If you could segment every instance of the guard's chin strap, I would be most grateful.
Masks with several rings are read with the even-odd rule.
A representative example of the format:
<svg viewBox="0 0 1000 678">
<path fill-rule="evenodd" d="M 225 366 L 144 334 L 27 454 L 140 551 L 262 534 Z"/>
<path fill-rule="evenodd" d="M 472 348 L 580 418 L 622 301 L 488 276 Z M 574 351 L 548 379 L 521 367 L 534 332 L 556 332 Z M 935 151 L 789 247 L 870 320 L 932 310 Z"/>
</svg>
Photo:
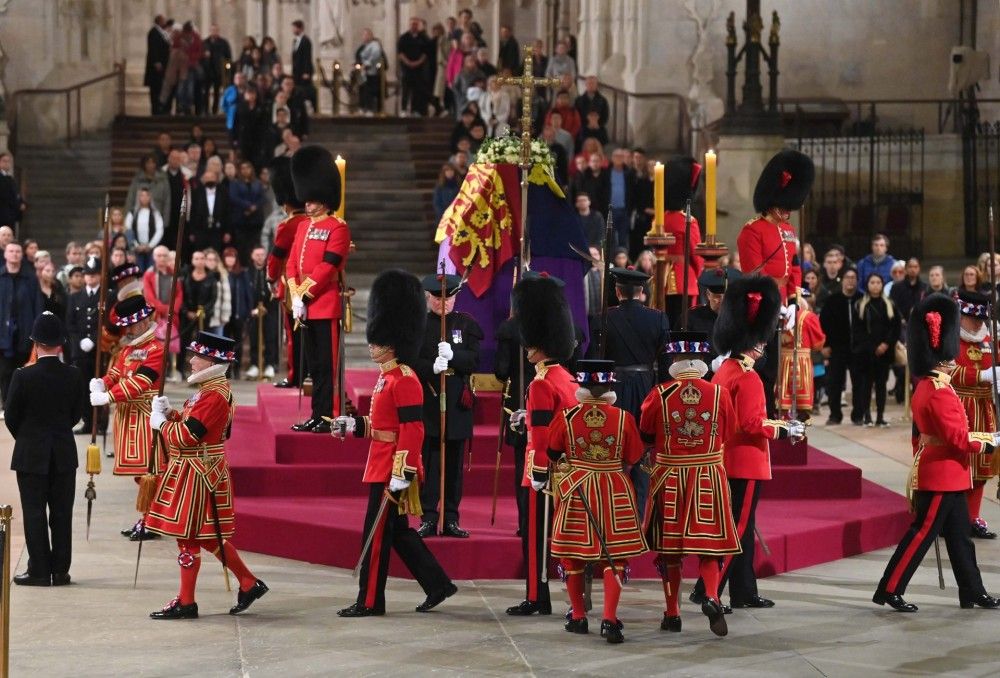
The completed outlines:
<svg viewBox="0 0 1000 678">
<path fill-rule="evenodd" d="M 576 399 L 581 403 L 588 400 L 600 399 L 606 402 L 610 405 L 614 405 L 617 399 L 617 394 L 613 391 L 608 391 L 597 398 L 596 399 L 588 388 L 581 387 L 576 390 Z"/>
<path fill-rule="evenodd" d="M 699 378 L 704 377 L 708 370 L 708 366 L 702 360 L 696 359 L 689 359 L 675 362 L 671 364 L 668 371 L 671 377 L 675 379 L 680 378 L 681 374 L 689 375 L 695 372 Z"/>
</svg>

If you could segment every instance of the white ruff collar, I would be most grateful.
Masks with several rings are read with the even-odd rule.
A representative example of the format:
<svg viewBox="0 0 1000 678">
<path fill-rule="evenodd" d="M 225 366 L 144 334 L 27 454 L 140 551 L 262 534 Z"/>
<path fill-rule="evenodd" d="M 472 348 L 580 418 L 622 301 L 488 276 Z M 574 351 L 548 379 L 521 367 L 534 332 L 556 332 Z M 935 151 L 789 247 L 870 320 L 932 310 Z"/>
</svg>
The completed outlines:
<svg viewBox="0 0 1000 678">
<path fill-rule="evenodd" d="M 969 333 L 965 328 L 960 328 L 961 338 L 965 341 L 971 343 L 980 343 L 985 340 L 988 335 L 988 326 L 984 323 L 976 333 Z"/>
<path fill-rule="evenodd" d="M 595 399 L 590 390 L 586 388 L 581 387 L 576 389 L 576 399 L 581 403 L 588 400 L 593 400 Z M 598 398 L 612 406 L 616 403 L 617 395 L 614 391 L 608 391 Z"/>
<path fill-rule="evenodd" d="M 213 365 L 198 372 L 190 374 L 186 380 L 188 384 L 199 384 L 221 376 L 225 376 L 230 364 L 227 362 Z"/>
<path fill-rule="evenodd" d="M 702 360 L 696 359 L 684 360 L 672 363 L 669 368 L 668 372 L 672 378 L 677 379 L 681 377 L 681 375 L 688 376 L 695 372 L 698 378 L 702 378 L 707 373 L 708 369 L 707 365 Z"/>
<path fill-rule="evenodd" d="M 149 340 L 154 334 L 156 329 L 155 325 L 151 325 L 147 331 L 131 340 L 127 341 L 127 345 L 131 346 L 135 346 L 140 345 L 145 342 Z"/>
</svg>

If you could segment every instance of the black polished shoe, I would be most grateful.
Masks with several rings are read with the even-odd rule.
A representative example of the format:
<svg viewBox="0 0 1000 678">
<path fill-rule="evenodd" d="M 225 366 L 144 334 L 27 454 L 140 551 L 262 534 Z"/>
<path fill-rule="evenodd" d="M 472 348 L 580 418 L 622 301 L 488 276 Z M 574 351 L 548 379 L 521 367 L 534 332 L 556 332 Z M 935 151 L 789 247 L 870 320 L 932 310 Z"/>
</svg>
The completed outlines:
<svg viewBox="0 0 1000 678">
<path fill-rule="evenodd" d="M 902 612 L 914 612 L 918 611 L 918 607 L 914 604 L 907 603 L 900 595 L 877 591 L 874 595 L 872 601 L 879 605 L 888 605 L 897 611 Z"/>
<path fill-rule="evenodd" d="M 160 539 L 162 535 L 152 532 L 147 529 L 143 529 L 141 530 L 137 529 L 132 532 L 129 538 L 132 542 Z"/>
<path fill-rule="evenodd" d="M 443 589 L 428 595 L 424 602 L 419 605 L 415 608 L 417 612 L 428 612 L 437 606 L 446 599 L 455 594 L 458 590 L 454 583 L 450 583 Z"/>
<path fill-rule="evenodd" d="M 230 608 L 229 614 L 234 615 L 244 611 L 256 600 L 264 596 L 270 590 L 262 580 L 257 579 L 252 587 L 246 591 L 238 590 L 237 604 Z"/>
<path fill-rule="evenodd" d="M 723 610 L 721 605 L 718 601 L 711 599 L 707 599 L 702 605 L 702 611 L 709 619 L 710 630 L 716 635 L 721 637 L 728 635 L 728 629 Z"/>
<path fill-rule="evenodd" d="M 517 605 L 506 608 L 506 614 L 512 616 L 528 616 L 534 614 L 547 615 L 551 615 L 551 603 L 542 603 L 525 600 Z"/>
<path fill-rule="evenodd" d="M 469 532 L 461 528 L 455 520 L 450 522 L 446 522 L 443 529 L 442 535 L 445 536 L 460 538 L 469 538 Z"/>
<path fill-rule="evenodd" d="M 332 428 L 330 422 L 320 419 L 320 423 L 314 426 L 311 430 L 312 433 L 331 434 Z"/>
<path fill-rule="evenodd" d="M 35 586 L 46 587 L 51 586 L 51 578 L 47 576 L 45 577 L 41 577 L 33 576 L 27 573 L 25 573 L 18 575 L 14 575 L 13 580 L 14 584 L 25 586 Z"/>
<path fill-rule="evenodd" d="M 291 430 L 299 432 L 310 432 L 319 424 L 324 422 L 321 418 L 312 417 L 305 421 L 291 426 Z"/>
<path fill-rule="evenodd" d="M 175 598 L 167 606 L 160 610 L 150 613 L 150 618 L 160 620 L 193 619 L 198 619 L 198 606 L 196 602 L 186 605 L 181 604 L 179 598 Z"/>
<path fill-rule="evenodd" d="M 984 593 L 970 598 L 960 597 L 960 607 L 963 609 L 970 609 L 977 606 L 986 609 L 995 609 L 1000 607 L 1000 599 L 993 597 L 986 593 Z"/>
<path fill-rule="evenodd" d="M 662 630 L 673 632 L 681 632 L 682 627 L 681 616 L 670 616 L 665 613 L 661 621 L 660 628 Z"/>
<path fill-rule="evenodd" d="M 63 586 L 71 584 L 71 576 L 67 573 L 63 573 L 59 574 L 52 574 L 52 586 Z"/>
<path fill-rule="evenodd" d="M 982 518 L 977 518 L 971 525 L 971 535 L 973 538 L 984 539 L 994 539 L 997 537 L 997 533 L 989 530 L 988 525 Z"/>
<path fill-rule="evenodd" d="M 731 600 L 731 608 L 771 608 L 775 606 L 775 604 L 772 600 L 764 598 L 758 595 L 754 595 L 749 599 L 745 601 L 739 601 Z"/>
<path fill-rule="evenodd" d="M 298 384 L 286 378 L 272 385 L 276 388 L 288 389 L 293 388 L 298 388 Z"/>
<path fill-rule="evenodd" d="M 699 605 L 705 602 L 707 599 L 704 593 L 696 589 L 691 592 L 689 596 L 689 601 L 695 604 Z"/>
<path fill-rule="evenodd" d="M 589 634 L 589 628 L 588 619 L 586 617 L 579 619 L 571 619 L 563 626 L 567 632 L 579 634 Z"/>
<path fill-rule="evenodd" d="M 430 536 L 436 536 L 436 522 L 428 521 L 422 521 L 416 530 L 417 533 L 422 539 Z"/>
<path fill-rule="evenodd" d="M 613 644 L 619 644 L 624 642 L 624 636 L 619 621 L 602 620 L 601 626 L 600 635 L 605 638 L 608 643 Z"/>
<path fill-rule="evenodd" d="M 356 603 L 348 607 L 340 610 L 336 613 L 339 617 L 350 618 L 376 616 L 383 616 L 385 612 L 366 607 L 360 603 Z"/>
<path fill-rule="evenodd" d="M 141 521 L 137 521 L 137 522 L 130 526 L 120 531 L 120 534 L 125 537 L 131 538 L 132 536 L 139 528 Z"/>
</svg>

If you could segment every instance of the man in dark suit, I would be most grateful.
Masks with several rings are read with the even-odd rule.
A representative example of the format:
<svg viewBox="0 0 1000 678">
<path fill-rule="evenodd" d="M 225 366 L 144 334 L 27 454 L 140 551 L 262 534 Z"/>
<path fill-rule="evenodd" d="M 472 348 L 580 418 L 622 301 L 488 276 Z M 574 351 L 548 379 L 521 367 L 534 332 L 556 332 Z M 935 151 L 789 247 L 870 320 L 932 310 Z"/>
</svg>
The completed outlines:
<svg viewBox="0 0 1000 678">
<path fill-rule="evenodd" d="M 154 20 L 154 26 L 147 32 L 147 51 L 143 85 L 149 88 L 151 114 L 156 115 L 162 113 L 162 107 L 159 100 L 166 66 L 170 53 L 170 42 L 165 31 L 166 19 L 161 15 L 157 15 Z"/>
<path fill-rule="evenodd" d="M 15 370 L 25 364 L 31 351 L 31 342 L 29 338 L 29 329 L 43 310 L 42 297 L 36 276 L 30 264 L 23 264 L 23 248 L 17 241 L 9 241 L 3 250 L 4 265 L 0 266 L 0 397 L 6 399 L 10 381 Z"/>
<path fill-rule="evenodd" d="M 11 468 L 16 474 L 22 507 L 26 546 L 29 558 L 26 572 L 14 577 L 14 584 L 34 586 L 66 585 L 70 583 L 71 536 L 76 470 L 78 465 L 77 450 L 71 429 L 86 408 L 87 387 L 85 377 L 77 368 L 60 362 L 59 357 L 65 333 L 62 321 L 52 313 L 46 311 L 35 321 L 31 335 L 38 359 L 35 364 L 18 369 L 12 377 L 5 410 L 5 424 L 15 439 Z"/>
<path fill-rule="evenodd" d="M 19 185 L 13 174 L 13 158 L 9 152 L 0 153 L 0 225 L 10 226 L 15 231 L 26 205 L 21 195 Z"/>
<path fill-rule="evenodd" d="M 308 36 L 304 35 L 304 23 L 300 19 L 292 22 L 293 35 L 292 58 L 292 76 L 295 82 L 296 88 L 301 88 L 306 98 L 312 103 L 313 111 L 317 110 L 317 92 L 312 80 L 314 71 L 311 42 Z"/>
<path fill-rule="evenodd" d="M 211 112 L 214 115 L 218 114 L 221 95 L 221 91 L 227 84 L 227 77 L 226 68 L 232 61 L 232 52 L 229 42 L 219 34 L 219 26 L 211 23 L 209 36 L 203 40 L 202 44 L 204 53 L 201 63 L 205 76 L 203 97 L 204 101 L 203 106 L 206 111 L 209 107 L 209 94 L 212 93 Z"/>
<path fill-rule="evenodd" d="M 95 374 L 96 344 L 98 339 L 101 268 L 100 261 L 92 256 L 83 269 L 85 285 L 83 289 L 70 295 L 66 321 L 68 333 L 71 363 L 84 374 L 91 376 Z M 88 409 L 83 415 L 83 424 L 76 433 L 90 433 L 92 429 L 92 410 Z"/>
<path fill-rule="evenodd" d="M 219 187 L 219 178 L 214 170 L 206 170 L 203 174 L 200 182 L 192 191 L 192 208 L 189 231 L 186 235 L 186 243 L 183 254 L 183 261 L 189 261 L 192 252 L 210 247 L 221 253 L 224 246 L 232 241 L 229 207 L 229 191 Z"/>
</svg>

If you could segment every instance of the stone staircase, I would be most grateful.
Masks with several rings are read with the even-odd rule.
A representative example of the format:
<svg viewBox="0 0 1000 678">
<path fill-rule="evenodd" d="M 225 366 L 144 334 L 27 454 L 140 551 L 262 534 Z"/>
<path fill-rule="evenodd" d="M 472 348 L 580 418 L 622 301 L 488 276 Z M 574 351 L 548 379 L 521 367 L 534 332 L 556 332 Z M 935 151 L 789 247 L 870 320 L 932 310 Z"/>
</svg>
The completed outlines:
<svg viewBox="0 0 1000 678">
<path fill-rule="evenodd" d="M 107 131 L 85 136 L 69 145 L 19 145 L 17 152 L 17 163 L 24 180 L 26 199 L 29 205 L 18 236 L 22 240 L 29 238 L 37 240 L 41 248 L 49 250 L 57 262 L 63 262 L 65 244 L 71 240 L 88 241 L 97 237 L 100 232 L 100 218 L 105 194 L 111 181 L 111 170 L 108 162 L 111 152 L 111 136 Z"/>
</svg>

